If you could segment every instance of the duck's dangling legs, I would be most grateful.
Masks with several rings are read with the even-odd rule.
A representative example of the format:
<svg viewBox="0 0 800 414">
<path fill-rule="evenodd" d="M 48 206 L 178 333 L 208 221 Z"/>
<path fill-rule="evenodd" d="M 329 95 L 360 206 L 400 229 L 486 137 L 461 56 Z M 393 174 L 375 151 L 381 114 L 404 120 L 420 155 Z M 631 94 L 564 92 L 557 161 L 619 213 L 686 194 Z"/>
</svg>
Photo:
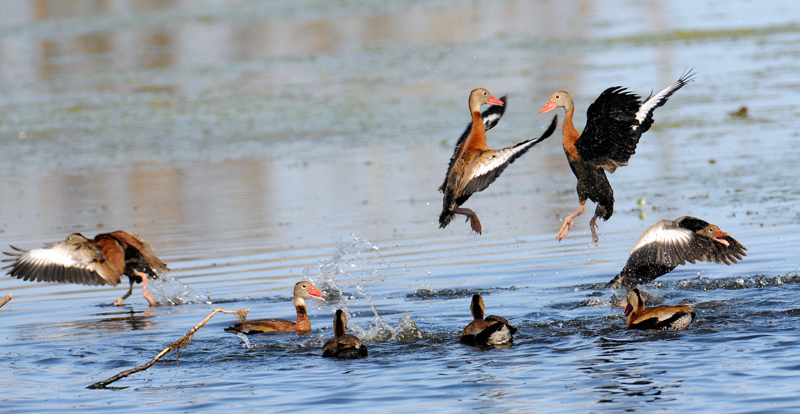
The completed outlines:
<svg viewBox="0 0 800 414">
<path fill-rule="evenodd" d="M 482 234 L 482 229 L 481 224 L 476 213 L 474 213 L 471 209 L 465 208 L 454 208 L 453 213 L 467 216 L 467 219 L 470 223 L 472 230 L 476 231 L 478 234 Z"/>
<path fill-rule="evenodd" d="M 596 231 L 596 221 L 598 217 L 596 213 L 590 221 L 590 227 L 592 235 L 593 241 L 597 247 L 598 246 L 599 246 L 598 242 L 599 240 Z"/>
<path fill-rule="evenodd" d="M 573 220 L 584 212 L 585 204 L 585 200 L 583 200 L 578 211 L 570 215 L 565 218 L 561 228 L 556 238 L 560 241 L 568 235 L 570 225 L 574 226 Z"/>
</svg>

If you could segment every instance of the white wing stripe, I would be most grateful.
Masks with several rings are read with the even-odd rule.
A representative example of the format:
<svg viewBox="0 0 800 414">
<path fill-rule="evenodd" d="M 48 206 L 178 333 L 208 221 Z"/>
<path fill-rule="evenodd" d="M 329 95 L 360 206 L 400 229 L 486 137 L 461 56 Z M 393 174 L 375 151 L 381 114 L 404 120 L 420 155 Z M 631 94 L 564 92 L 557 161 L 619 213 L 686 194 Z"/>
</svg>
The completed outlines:
<svg viewBox="0 0 800 414">
<path fill-rule="evenodd" d="M 498 120 L 503 116 L 499 113 L 493 113 L 486 116 L 483 119 L 483 120 L 485 128 L 489 128 L 489 126 L 496 122 L 500 121 Z"/>
<path fill-rule="evenodd" d="M 473 179 L 487 174 L 503 165 L 516 154 L 525 150 L 536 143 L 536 141 L 531 141 L 526 145 L 522 145 L 514 147 L 511 147 L 495 151 L 490 158 L 480 163 L 477 169 L 476 168 L 470 178 Z"/>
<path fill-rule="evenodd" d="M 83 268 L 84 266 L 75 260 L 60 249 L 54 248 L 43 249 L 37 249 L 31 250 L 22 255 L 21 260 L 31 262 L 37 266 L 55 265 L 65 267 L 76 267 Z"/>
<path fill-rule="evenodd" d="M 678 228 L 668 229 L 664 228 L 662 223 L 657 223 L 662 225 L 656 225 L 650 228 L 643 234 L 637 240 L 631 250 L 631 255 L 637 250 L 651 243 L 657 243 L 662 245 L 675 244 L 686 246 L 691 242 L 692 236 L 692 232 L 682 228 Z"/>
<path fill-rule="evenodd" d="M 655 108 L 663 104 L 668 98 L 672 94 L 686 84 L 682 79 L 677 81 L 657 94 L 653 96 L 642 104 L 636 114 L 636 118 L 639 124 L 641 124 Z M 638 124 L 631 127 L 635 130 L 638 128 Z"/>
</svg>

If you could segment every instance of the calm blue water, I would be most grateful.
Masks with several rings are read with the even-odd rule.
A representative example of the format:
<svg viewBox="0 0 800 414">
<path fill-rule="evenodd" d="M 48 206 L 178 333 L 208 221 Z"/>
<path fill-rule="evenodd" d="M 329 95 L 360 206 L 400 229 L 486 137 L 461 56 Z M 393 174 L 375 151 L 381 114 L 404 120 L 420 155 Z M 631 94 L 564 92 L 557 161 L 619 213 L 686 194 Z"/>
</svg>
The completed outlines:
<svg viewBox="0 0 800 414">
<path fill-rule="evenodd" d="M 202 303 L 149 309 L 137 292 L 120 308 L 109 306 L 126 289 L 38 284 L 0 277 L 0 297 L 12 292 L 15 298 L 0 310 L 0 400 L 3 412 L 176 412 L 197 411 L 447 412 L 800 411 L 800 314 L 797 246 L 800 241 L 799 136 L 800 13 L 793 2 L 709 2 L 563 1 L 477 3 L 448 0 L 425 2 L 74 2 L 18 1 L 0 3 L 0 244 L 34 249 L 77 230 L 88 235 L 124 228 L 140 234 L 172 268 L 170 275 L 200 294 Z M 562 218 L 578 207 L 573 181 L 557 135 L 539 145 L 506 170 L 497 182 L 466 204 L 480 215 L 485 234 L 476 237 L 460 219 L 441 231 L 436 222 L 441 206 L 439 186 L 455 141 L 468 121 L 466 98 L 475 86 L 510 98 L 506 116 L 488 138 L 490 147 L 507 146 L 539 134 L 551 118 L 537 114 L 554 90 L 568 90 L 577 102 L 576 126 L 583 126 L 586 108 L 604 88 L 622 84 L 643 95 L 666 86 L 692 66 L 699 77 L 657 110 L 655 126 L 644 136 L 630 164 L 610 177 L 617 198 L 613 219 L 600 225 L 600 247 L 591 244 L 586 214 L 563 242 L 554 240 Z M 627 332 L 619 303 L 622 293 L 600 287 L 622 269 L 633 241 L 654 221 L 696 215 L 720 226 L 749 248 L 745 261 L 733 266 L 703 264 L 683 267 L 645 287 L 653 305 L 687 303 L 697 310 L 698 320 L 686 333 Z M 309 302 L 312 333 L 250 336 L 249 344 L 222 329 L 236 321 L 231 315 L 216 315 L 178 358 L 170 354 L 148 370 L 114 383 L 118 390 L 86 390 L 86 386 L 146 362 L 217 308 L 250 310 L 250 317 L 294 318 L 290 287 L 304 278 L 326 292 L 327 302 Z M 470 321 L 469 302 L 474 292 L 483 293 L 488 312 L 505 316 L 520 330 L 512 346 L 488 351 L 458 345 L 459 332 Z M 367 342 L 371 356 L 360 361 L 329 361 L 320 356 L 337 307 L 352 312 L 351 330 Z M 729 115 L 746 105 L 747 119 Z"/>
</svg>

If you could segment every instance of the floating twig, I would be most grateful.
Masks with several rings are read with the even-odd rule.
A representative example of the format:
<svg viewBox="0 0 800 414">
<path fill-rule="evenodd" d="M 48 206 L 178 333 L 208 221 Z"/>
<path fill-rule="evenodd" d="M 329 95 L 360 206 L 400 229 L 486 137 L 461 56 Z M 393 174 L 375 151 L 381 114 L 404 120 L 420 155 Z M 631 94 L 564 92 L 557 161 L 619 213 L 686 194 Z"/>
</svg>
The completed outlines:
<svg viewBox="0 0 800 414">
<path fill-rule="evenodd" d="M 11 293 L 9 293 L 4 299 L 0 300 L 0 307 L 1 307 L 8 303 L 12 298 L 13 297 Z"/>
<path fill-rule="evenodd" d="M 121 372 L 113 377 L 103 381 L 95 383 L 87 387 L 89 389 L 105 389 L 110 384 L 118 380 L 140 371 L 146 370 L 162 357 L 171 351 L 181 348 L 185 348 L 191 343 L 194 333 L 201 328 L 217 313 L 221 313 L 234 314 L 241 322 L 245 319 L 249 309 L 230 311 L 219 308 L 216 308 L 198 324 L 179 339 L 171 344 L 154 357 L 150 362 L 132 369 Z"/>
</svg>

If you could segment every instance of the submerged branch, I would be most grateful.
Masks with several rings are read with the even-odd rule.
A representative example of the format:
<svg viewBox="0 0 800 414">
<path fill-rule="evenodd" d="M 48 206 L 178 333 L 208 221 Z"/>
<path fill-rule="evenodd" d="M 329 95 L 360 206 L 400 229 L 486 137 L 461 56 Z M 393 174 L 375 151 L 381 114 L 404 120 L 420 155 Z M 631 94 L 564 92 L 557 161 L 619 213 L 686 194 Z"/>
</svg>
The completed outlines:
<svg viewBox="0 0 800 414">
<path fill-rule="evenodd" d="M 0 300 L 0 307 L 1 307 L 8 303 L 12 298 L 13 297 L 11 293 L 9 293 L 4 299 Z"/>
<path fill-rule="evenodd" d="M 150 362 L 132 369 L 121 372 L 113 377 L 103 381 L 95 383 L 86 388 L 91 389 L 105 389 L 107 385 L 140 371 L 146 370 L 166 354 L 179 348 L 185 348 L 191 343 L 194 333 L 201 328 L 217 313 L 235 314 L 239 320 L 244 320 L 249 310 L 247 309 L 232 311 L 225 310 L 220 308 L 216 308 L 198 324 L 179 339 L 171 344 L 154 357 Z"/>
</svg>

